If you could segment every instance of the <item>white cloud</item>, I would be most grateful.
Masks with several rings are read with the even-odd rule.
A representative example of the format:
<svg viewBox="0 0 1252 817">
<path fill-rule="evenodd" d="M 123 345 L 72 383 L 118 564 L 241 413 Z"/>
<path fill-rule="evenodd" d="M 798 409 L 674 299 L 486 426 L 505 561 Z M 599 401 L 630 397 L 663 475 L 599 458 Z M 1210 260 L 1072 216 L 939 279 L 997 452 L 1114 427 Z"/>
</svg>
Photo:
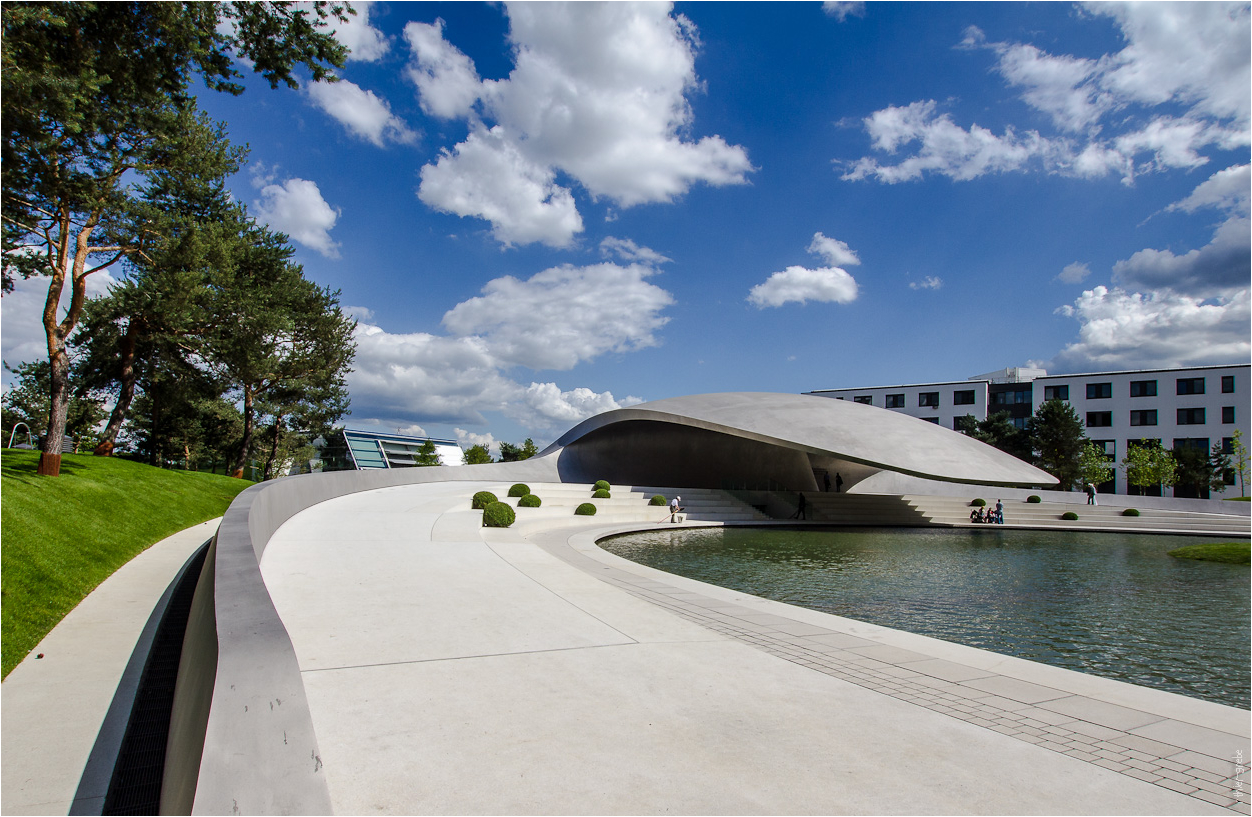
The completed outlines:
<svg viewBox="0 0 1252 817">
<path fill-rule="evenodd" d="M 638 398 L 629 397 L 621 402 L 617 401 L 609 391 L 598 393 L 582 387 L 563 392 L 555 383 L 532 383 L 505 408 L 504 413 L 530 428 L 550 429 L 555 428 L 568 428 L 591 416 L 640 402 Z"/>
<path fill-rule="evenodd" d="M 1058 274 L 1057 279 L 1065 283 L 1074 284 L 1080 283 L 1088 277 L 1091 271 L 1086 263 L 1073 262 L 1063 268 L 1063 270 Z"/>
<path fill-rule="evenodd" d="M 477 445 L 484 445 L 492 455 L 498 457 L 499 455 L 499 442 L 495 440 L 493 436 L 490 432 L 482 434 L 472 432 L 458 427 L 454 429 L 455 436 L 459 444 L 464 448 L 468 448 Z"/>
<path fill-rule="evenodd" d="M 339 42 L 350 50 L 348 61 L 376 62 L 390 50 L 390 44 L 381 31 L 370 25 L 369 18 L 375 4 L 372 0 L 353 0 L 351 5 L 356 14 L 350 17 L 346 23 L 335 22 L 332 33 Z"/>
<path fill-rule="evenodd" d="M 1145 249 L 1137 252 L 1128 259 L 1117 262 L 1113 268 L 1114 280 L 1128 287 L 1152 290 L 1165 290 L 1194 297 L 1211 297 L 1248 287 L 1252 274 L 1252 224 L 1247 217 L 1232 217 L 1219 226 L 1209 244 L 1178 256 L 1169 250 Z"/>
<path fill-rule="evenodd" d="M 936 276 L 925 276 L 921 282 L 909 282 L 909 288 L 915 290 L 923 290 L 927 289 L 936 290 L 942 287 L 942 279 Z"/>
<path fill-rule="evenodd" d="M 361 306 L 345 306 L 342 311 L 347 316 L 361 322 L 373 322 L 375 312 L 369 308 Z"/>
<path fill-rule="evenodd" d="M 444 21 L 438 18 L 433 25 L 412 21 L 405 26 L 404 35 L 414 58 L 406 70 L 409 79 L 418 87 L 421 106 L 425 112 L 442 119 L 454 119 L 469 115 L 481 92 L 480 80 L 472 62 L 466 55 L 443 38 Z"/>
<path fill-rule="evenodd" d="M 1101 286 L 1085 292 L 1070 306 L 1061 307 L 1057 313 L 1074 318 L 1080 322 L 1079 340 L 1068 345 L 1047 367 L 1059 371 L 1080 371 L 1189 366 L 1226 363 L 1248 359 L 1252 349 L 1249 343 L 1248 326 L 1252 316 L 1248 289 L 1244 289 L 1211 301 L 1162 291 L 1145 294 Z"/>
<path fill-rule="evenodd" d="M 445 314 L 442 324 L 456 336 L 479 336 L 494 357 L 504 365 L 522 365 L 534 369 L 565 370 L 610 351 L 623 352 L 658 345 L 655 333 L 669 320 L 658 313 L 674 302 L 670 293 L 644 280 L 656 271 L 639 263 L 623 267 L 610 262 L 586 267 L 563 266 L 545 270 L 524 281 L 508 276 L 489 281 L 480 296 L 461 303 Z"/>
<path fill-rule="evenodd" d="M 810 300 L 820 302 L 849 303 L 857 297 L 858 289 L 854 278 L 841 268 L 827 268 L 809 269 L 798 266 L 789 266 L 784 271 L 774 273 L 763 283 L 753 287 L 747 299 L 759 308 L 778 307 L 793 301 L 803 304 Z"/>
<path fill-rule="evenodd" d="M 484 218 L 492 223 L 494 237 L 504 245 L 542 243 L 555 247 L 567 247 L 584 227 L 570 191 L 556 184 L 554 172 L 550 168 L 529 161 L 498 126 L 489 130 L 479 127 L 451 152 L 444 150 L 436 164 L 422 167 L 419 198 L 430 207 L 457 215 Z"/>
<path fill-rule="evenodd" d="M 261 187 L 260 196 L 255 209 L 257 218 L 276 230 L 286 234 L 293 240 L 316 251 L 329 258 L 339 258 L 339 244 L 331 239 L 329 232 L 334 226 L 340 213 L 338 209 L 331 207 L 323 198 L 316 182 L 292 177 L 281 185 L 269 183 Z"/>
<path fill-rule="evenodd" d="M 831 266 L 838 267 L 853 266 L 861 263 L 857 253 L 850 248 L 847 243 L 836 239 L 826 237 L 822 232 L 816 232 L 808 248 L 808 252 L 823 257 Z"/>
<path fill-rule="evenodd" d="M 1088 82 L 1098 69 L 1098 61 L 1067 56 L 1053 56 L 1031 45 L 1002 43 L 993 45 L 1000 57 L 998 68 L 1010 85 L 1024 88 L 1022 99 L 1033 107 L 1050 115 L 1057 127 L 1070 131 L 1081 131 L 1095 124 L 1114 104 L 1113 98 Z"/>
<path fill-rule="evenodd" d="M 849 16 L 864 17 L 866 9 L 866 2 L 855 2 L 848 0 L 824 0 L 823 7 L 824 12 L 842 23 Z"/>
<path fill-rule="evenodd" d="M 657 265 L 671 262 L 671 259 L 647 247 L 640 246 L 630 239 L 620 239 L 610 236 L 603 239 L 600 244 L 600 252 L 603 257 L 614 255 L 625 261 L 632 262 L 639 262 L 650 265 Z"/>
<path fill-rule="evenodd" d="M 341 79 L 336 82 L 314 82 L 306 85 L 306 92 L 316 105 L 344 125 L 355 135 L 381 147 L 388 141 L 403 143 L 413 143 L 417 135 L 399 118 L 392 113 L 388 103 L 370 91 L 365 90 L 351 82 Z"/>
<path fill-rule="evenodd" d="M 411 27 L 405 31 L 417 64 L 409 73 L 421 90 L 423 106 L 436 115 L 471 119 L 471 137 L 422 170 L 421 200 L 436 208 L 492 221 L 494 235 L 505 243 L 541 243 L 567 247 L 582 225 L 569 190 L 555 184 L 556 171 L 565 172 L 596 198 L 608 198 L 621 207 L 674 200 L 695 184 L 742 184 L 751 168 L 746 151 L 714 135 L 687 142 L 682 135 L 693 121 L 685 93 L 699 88 L 694 68 L 697 43 L 693 26 L 683 16 L 671 16 L 669 5 L 620 3 L 524 4 L 508 5 L 515 68 L 507 79 L 477 82 L 472 63 L 442 37 L 442 26 Z M 481 101 L 483 119 L 495 120 L 490 129 L 471 112 L 476 98 Z M 472 190 L 458 201 L 457 190 Z"/>
<path fill-rule="evenodd" d="M 1236 214 L 1249 215 L 1249 194 L 1252 189 L 1252 175 L 1249 164 L 1232 166 L 1215 173 L 1202 183 L 1186 198 L 1169 206 L 1166 210 L 1181 210 L 1190 214 L 1203 207 L 1212 207 Z"/>
</svg>

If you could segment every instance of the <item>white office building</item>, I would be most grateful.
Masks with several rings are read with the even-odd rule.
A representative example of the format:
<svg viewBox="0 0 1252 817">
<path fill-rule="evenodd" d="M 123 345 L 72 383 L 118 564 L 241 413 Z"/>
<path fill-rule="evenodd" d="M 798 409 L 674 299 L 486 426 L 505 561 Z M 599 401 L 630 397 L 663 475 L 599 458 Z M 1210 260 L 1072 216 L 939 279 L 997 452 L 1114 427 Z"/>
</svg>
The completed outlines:
<svg viewBox="0 0 1252 817">
<path fill-rule="evenodd" d="M 1113 480 L 1099 488 L 1104 492 L 1127 493 L 1128 485 L 1120 463 L 1131 441 L 1158 440 L 1165 449 L 1188 445 L 1208 451 L 1220 443 L 1228 453 L 1235 430 L 1240 430 L 1246 446 L 1249 439 L 1249 364 L 1054 375 L 1040 369 L 1011 368 L 972 377 L 968 380 L 857 388 L 814 390 L 809 394 L 879 406 L 955 429 L 959 417 L 971 414 L 977 421 L 1005 410 L 1014 424 L 1021 428 L 1046 399 L 1069 401 L 1085 424 L 1087 437 L 1099 445 L 1119 466 Z M 1209 494 L 1213 498 L 1239 495 L 1241 489 L 1228 478 L 1226 490 Z M 1196 496 L 1194 491 L 1181 486 L 1170 492 L 1175 496 Z"/>
</svg>

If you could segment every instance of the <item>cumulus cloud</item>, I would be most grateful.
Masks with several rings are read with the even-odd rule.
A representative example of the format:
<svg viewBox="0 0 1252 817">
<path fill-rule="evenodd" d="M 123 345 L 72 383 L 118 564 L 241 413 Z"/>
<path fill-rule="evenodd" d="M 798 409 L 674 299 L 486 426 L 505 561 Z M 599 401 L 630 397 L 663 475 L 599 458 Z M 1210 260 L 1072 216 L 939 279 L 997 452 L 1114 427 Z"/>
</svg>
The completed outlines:
<svg viewBox="0 0 1252 817">
<path fill-rule="evenodd" d="M 306 92 L 316 105 L 349 129 L 355 135 L 381 147 L 388 141 L 403 143 L 413 143 L 417 136 L 401 119 L 393 114 L 388 103 L 370 91 L 365 90 L 353 83 L 341 79 L 335 82 L 314 82 L 306 85 Z"/>
<path fill-rule="evenodd" d="M 1060 308 L 1057 313 L 1076 319 L 1080 323 L 1079 340 L 1068 345 L 1048 366 L 1059 371 L 1082 371 L 1155 367 L 1179 367 L 1225 363 L 1248 359 L 1252 349 L 1249 343 L 1248 328 L 1252 314 L 1247 288 L 1209 301 L 1200 298 L 1163 291 L 1145 294 L 1100 286 L 1082 294 L 1074 303 Z"/>
<path fill-rule="evenodd" d="M 655 333 L 669 320 L 659 312 L 674 302 L 670 293 L 646 281 L 656 270 L 638 263 L 627 266 L 605 263 L 586 267 L 563 266 L 545 270 L 524 281 L 508 276 L 492 280 L 482 289 L 482 295 L 461 303 L 445 314 L 443 324 L 453 335 L 480 337 L 498 361 L 506 365 L 521 365 L 534 369 L 566 370 L 609 351 L 624 352 L 656 345 Z"/>
<path fill-rule="evenodd" d="M 809 246 L 807 251 L 825 259 L 831 266 L 838 267 L 855 266 L 861 263 L 857 253 L 850 248 L 845 242 L 827 237 L 822 232 L 817 232 Z"/>
<path fill-rule="evenodd" d="M 1074 262 L 1064 267 L 1062 271 L 1057 275 L 1057 279 L 1065 283 L 1074 284 L 1082 282 L 1090 275 L 1091 271 L 1086 263 Z"/>
<path fill-rule="evenodd" d="M 262 184 L 255 210 L 257 218 L 276 230 L 286 234 L 293 240 L 316 251 L 329 258 L 339 258 L 339 244 L 331 239 L 330 234 L 340 214 L 339 210 L 330 206 L 324 199 L 315 182 L 298 178 L 290 178 L 280 185 L 272 183 Z"/>
<path fill-rule="evenodd" d="M 936 290 L 942 287 L 942 279 L 936 276 L 925 276 L 921 282 L 909 282 L 909 288 L 915 290 L 925 290 L 927 289 Z"/>
<path fill-rule="evenodd" d="M 865 2 L 854 2 L 847 0 L 824 0 L 823 9 L 827 15 L 834 17 L 837 21 L 842 22 L 849 16 L 864 17 L 866 8 Z"/>
<path fill-rule="evenodd" d="M 1235 214 L 1249 215 L 1249 194 L 1252 189 L 1252 176 L 1249 164 L 1233 166 L 1217 172 L 1199 186 L 1186 198 L 1169 206 L 1167 210 L 1179 210 L 1190 213 L 1205 207 L 1212 207 Z"/>
<path fill-rule="evenodd" d="M 1201 151 L 1212 146 L 1226 150 L 1249 145 L 1249 10 L 1246 3 L 1088 4 L 1087 12 L 1115 20 L 1127 45 L 1120 51 L 1093 58 L 1051 54 L 1029 43 L 989 42 L 977 27 L 967 29 L 959 47 L 970 50 L 989 49 L 997 55 L 995 69 L 1028 106 L 1047 116 L 1060 135 L 1049 136 L 1007 127 L 1001 136 L 974 124 L 965 129 L 946 114 L 937 114 L 932 100 L 878 110 L 863 120 L 874 150 L 893 154 L 908 145 L 911 152 L 896 162 L 868 156 L 852 163 L 838 163 L 846 180 L 873 178 L 888 183 L 916 180 L 929 173 L 966 181 L 990 173 L 1033 170 L 1090 178 L 1119 174 L 1128 185 L 1137 174 L 1201 166 L 1209 160 Z"/>
<path fill-rule="evenodd" d="M 493 456 L 499 457 L 499 443 L 490 432 L 482 434 L 472 432 L 458 427 L 454 429 L 454 433 L 459 444 L 464 448 L 468 448 L 477 445 L 482 445 L 486 447 Z"/>
<path fill-rule="evenodd" d="M 621 207 L 674 200 L 695 184 L 743 184 L 752 168 L 744 149 L 711 135 L 692 142 L 682 137 L 693 121 L 686 93 L 699 87 L 694 68 L 697 41 L 692 23 L 663 4 L 584 3 L 580 4 L 520 4 L 508 6 L 515 68 L 506 80 L 478 80 L 472 62 L 443 38 L 442 25 L 414 24 L 405 30 L 415 60 L 409 71 L 427 111 L 445 118 L 467 118 L 471 123 L 471 136 L 422 170 L 421 200 L 434 208 L 491 221 L 495 237 L 508 245 L 541 242 L 558 247 L 568 246 L 583 227 L 569 189 L 555 184 L 556 172 L 564 172 L 595 198 L 608 198 Z"/>
<path fill-rule="evenodd" d="M 532 383 L 504 408 L 504 413 L 528 427 L 548 429 L 562 427 L 568 427 L 597 414 L 641 402 L 640 398 L 628 397 L 619 402 L 607 391 L 600 393 L 581 387 L 564 392 L 554 383 Z"/>
<path fill-rule="evenodd" d="M 1195 297 L 1212 297 L 1239 288 L 1246 288 L 1252 275 L 1252 224 L 1247 217 L 1232 217 L 1219 226 L 1209 244 L 1178 256 L 1169 250 L 1145 249 L 1137 252 L 1128 259 L 1117 262 L 1113 268 L 1114 279 L 1127 287 L 1154 290 L 1166 290 Z"/>
<path fill-rule="evenodd" d="M 796 265 L 774 273 L 764 282 L 755 286 L 750 290 L 747 300 L 759 308 L 778 307 L 790 302 L 806 303 L 810 300 L 818 302 L 849 303 L 856 299 L 859 291 L 855 279 L 841 267 L 834 266 L 811 269 Z M 818 231 L 808 247 L 809 252 L 823 257 L 831 264 L 855 265 L 861 263 L 856 254 L 845 242 L 830 238 Z"/>
<path fill-rule="evenodd" d="M 609 257 L 615 255 L 622 260 L 630 262 L 639 262 L 650 265 L 657 265 L 670 262 L 671 259 L 647 247 L 640 246 L 630 239 L 620 239 L 610 236 L 603 239 L 600 244 L 600 252 L 603 257 Z"/>
<path fill-rule="evenodd" d="M 421 106 L 425 112 L 442 119 L 454 119 L 469 115 L 481 92 L 480 81 L 472 61 L 462 52 L 443 38 L 444 21 L 438 18 L 434 24 L 411 22 L 406 25 L 404 31 L 413 59 L 406 71 L 408 78 L 417 86 Z"/>
<path fill-rule="evenodd" d="M 349 49 L 348 61 L 375 62 L 382 58 L 390 49 L 390 43 L 380 30 L 370 25 L 369 19 L 375 5 L 374 0 L 353 0 L 352 7 L 356 14 L 349 17 L 346 23 L 335 22 L 332 32 L 336 40 Z"/>
</svg>

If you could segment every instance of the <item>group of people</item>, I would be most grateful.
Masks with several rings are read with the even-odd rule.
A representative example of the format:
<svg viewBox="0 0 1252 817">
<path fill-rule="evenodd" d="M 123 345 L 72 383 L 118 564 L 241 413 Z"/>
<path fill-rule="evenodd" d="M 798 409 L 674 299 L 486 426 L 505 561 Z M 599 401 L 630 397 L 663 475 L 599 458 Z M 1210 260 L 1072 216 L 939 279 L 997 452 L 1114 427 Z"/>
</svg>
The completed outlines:
<svg viewBox="0 0 1252 817">
<path fill-rule="evenodd" d="M 981 523 L 1004 524 L 1004 520 L 1003 505 L 1001 500 L 997 500 L 994 510 L 988 507 L 985 512 L 983 506 L 978 506 L 973 509 L 970 514 L 970 522 Z"/>
</svg>

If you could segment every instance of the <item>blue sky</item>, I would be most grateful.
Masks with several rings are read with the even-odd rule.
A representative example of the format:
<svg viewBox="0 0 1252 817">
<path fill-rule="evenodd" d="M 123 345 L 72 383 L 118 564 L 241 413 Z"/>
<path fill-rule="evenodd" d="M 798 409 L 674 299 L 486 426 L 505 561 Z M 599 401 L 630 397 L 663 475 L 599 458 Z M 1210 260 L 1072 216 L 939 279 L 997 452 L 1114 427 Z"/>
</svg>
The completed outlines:
<svg viewBox="0 0 1252 817">
<path fill-rule="evenodd" d="M 1249 360 L 1249 4 L 786 3 L 598 4 L 355 3 L 359 15 L 336 34 L 354 51 L 337 84 L 274 91 L 255 81 L 241 98 L 203 92 L 201 104 L 251 150 L 249 165 L 230 185 L 258 218 L 291 235 L 308 277 L 337 289 L 360 322 L 349 426 L 432 434 L 465 442 L 551 440 L 587 415 L 643 400 L 714 391 L 784 391 L 954 379 L 1009 366 L 1039 364 L 1054 373 Z M 32 321 L 29 288 L 4 298 L 5 360 L 29 359 Z"/>
</svg>

